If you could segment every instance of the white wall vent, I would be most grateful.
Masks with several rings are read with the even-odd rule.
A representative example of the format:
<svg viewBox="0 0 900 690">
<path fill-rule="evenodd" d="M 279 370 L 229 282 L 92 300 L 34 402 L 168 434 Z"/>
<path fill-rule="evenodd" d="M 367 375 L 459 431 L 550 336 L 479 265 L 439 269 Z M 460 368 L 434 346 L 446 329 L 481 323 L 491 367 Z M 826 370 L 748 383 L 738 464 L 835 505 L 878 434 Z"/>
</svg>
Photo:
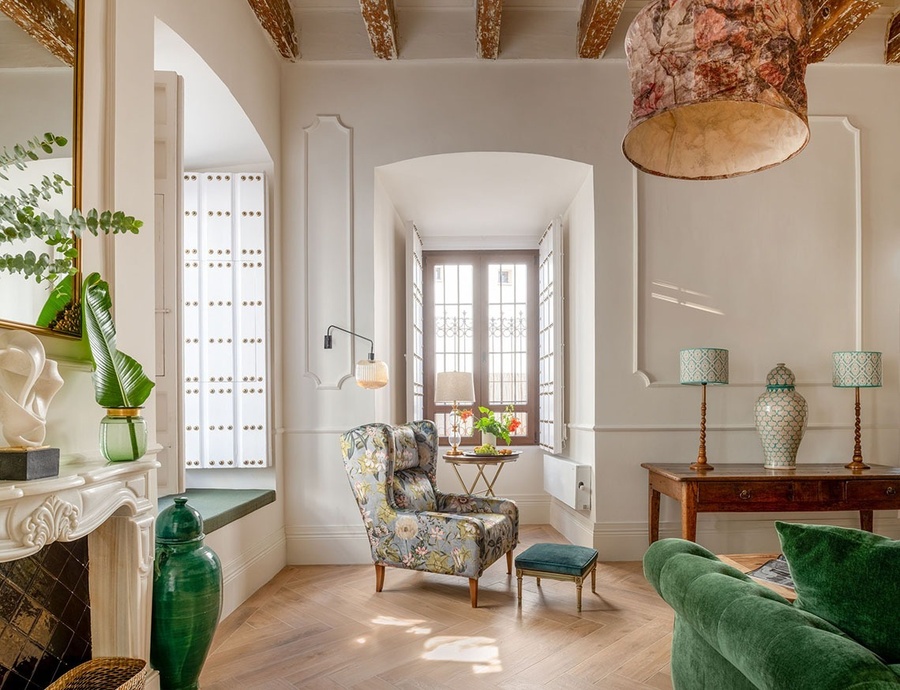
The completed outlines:
<svg viewBox="0 0 900 690">
<path fill-rule="evenodd" d="M 591 488 L 592 466 L 578 464 L 570 460 L 545 453 L 543 467 L 543 482 L 544 490 L 567 505 L 578 510 L 589 510 L 591 506 Z"/>
</svg>

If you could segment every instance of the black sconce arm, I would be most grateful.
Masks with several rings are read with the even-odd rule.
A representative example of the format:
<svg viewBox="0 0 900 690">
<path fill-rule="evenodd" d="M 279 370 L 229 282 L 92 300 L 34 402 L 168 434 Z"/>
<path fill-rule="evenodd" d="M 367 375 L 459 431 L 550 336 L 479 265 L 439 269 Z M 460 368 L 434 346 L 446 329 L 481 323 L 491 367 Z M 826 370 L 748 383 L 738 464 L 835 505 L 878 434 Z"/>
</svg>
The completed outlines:
<svg viewBox="0 0 900 690">
<path fill-rule="evenodd" d="M 331 332 L 333 328 L 358 338 L 368 341 L 370 344 L 370 350 L 368 354 L 368 361 L 375 361 L 374 350 L 374 343 L 371 339 L 335 325 L 330 325 L 327 330 L 326 334 L 324 337 L 324 349 L 332 349 L 332 336 Z"/>
</svg>

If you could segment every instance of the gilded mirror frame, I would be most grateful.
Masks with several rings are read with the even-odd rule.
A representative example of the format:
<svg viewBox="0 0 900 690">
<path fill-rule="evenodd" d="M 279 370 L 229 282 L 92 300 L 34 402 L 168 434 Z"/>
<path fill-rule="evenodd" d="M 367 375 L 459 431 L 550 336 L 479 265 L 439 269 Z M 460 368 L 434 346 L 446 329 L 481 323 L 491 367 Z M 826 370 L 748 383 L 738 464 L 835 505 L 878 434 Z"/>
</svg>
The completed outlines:
<svg viewBox="0 0 900 690">
<path fill-rule="evenodd" d="M 84 0 L 75 0 L 72 8 L 75 15 L 73 80 L 72 95 L 73 114 L 72 133 L 72 208 L 81 208 L 81 194 L 83 138 L 83 89 L 84 67 Z M 56 328 L 47 328 L 31 324 L 0 319 L 0 328 L 23 330 L 38 334 L 80 340 L 82 335 L 80 300 L 82 275 L 81 266 L 81 240 L 76 237 L 75 244 L 78 253 L 74 260 L 76 271 L 73 277 L 73 293 L 72 302 L 59 314 L 60 326 Z M 57 51 L 48 46 L 48 34 L 43 36 L 35 35 L 47 31 L 45 26 L 36 26 L 32 29 L 23 26 L 17 20 L 17 24 L 51 53 L 58 55 Z M 28 6 L 41 7 L 45 4 L 38 0 L 16 0 L 14 4 L 27 13 Z M 50 41 L 64 42 L 63 38 L 50 36 Z"/>
</svg>

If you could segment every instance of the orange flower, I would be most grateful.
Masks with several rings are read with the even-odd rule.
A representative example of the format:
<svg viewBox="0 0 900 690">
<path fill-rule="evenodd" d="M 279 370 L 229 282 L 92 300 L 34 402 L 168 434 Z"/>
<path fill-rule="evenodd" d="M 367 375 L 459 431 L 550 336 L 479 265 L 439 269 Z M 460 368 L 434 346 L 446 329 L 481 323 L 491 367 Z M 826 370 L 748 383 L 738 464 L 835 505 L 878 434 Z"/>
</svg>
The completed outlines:
<svg viewBox="0 0 900 690">
<path fill-rule="evenodd" d="M 509 422 L 508 427 L 510 432 L 513 433 L 521 426 L 521 421 L 516 418 L 512 418 Z"/>
<path fill-rule="evenodd" d="M 459 413 L 460 417 L 464 422 L 473 416 L 473 413 L 471 409 L 464 409 L 466 410 L 461 410 Z"/>
</svg>

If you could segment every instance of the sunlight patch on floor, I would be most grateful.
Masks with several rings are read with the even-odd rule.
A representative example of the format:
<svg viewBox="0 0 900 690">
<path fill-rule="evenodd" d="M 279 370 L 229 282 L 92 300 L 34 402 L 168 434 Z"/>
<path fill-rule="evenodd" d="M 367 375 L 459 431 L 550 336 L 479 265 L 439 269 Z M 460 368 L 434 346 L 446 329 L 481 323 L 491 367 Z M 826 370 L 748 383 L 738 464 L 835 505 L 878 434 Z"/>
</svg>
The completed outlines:
<svg viewBox="0 0 900 690">
<path fill-rule="evenodd" d="M 425 652 L 422 658 L 426 660 L 441 661 L 454 661 L 472 664 L 473 673 L 493 673 L 502 671 L 502 666 L 499 655 L 499 649 L 494 638 L 462 636 L 437 636 L 425 641 Z"/>
<path fill-rule="evenodd" d="M 408 633 L 419 635 L 426 635 L 431 633 L 431 628 L 421 626 L 425 621 L 421 619 L 416 620 L 412 619 L 402 619 L 386 616 L 379 616 L 371 620 L 374 625 L 379 625 L 401 627 L 406 627 Z"/>
</svg>

